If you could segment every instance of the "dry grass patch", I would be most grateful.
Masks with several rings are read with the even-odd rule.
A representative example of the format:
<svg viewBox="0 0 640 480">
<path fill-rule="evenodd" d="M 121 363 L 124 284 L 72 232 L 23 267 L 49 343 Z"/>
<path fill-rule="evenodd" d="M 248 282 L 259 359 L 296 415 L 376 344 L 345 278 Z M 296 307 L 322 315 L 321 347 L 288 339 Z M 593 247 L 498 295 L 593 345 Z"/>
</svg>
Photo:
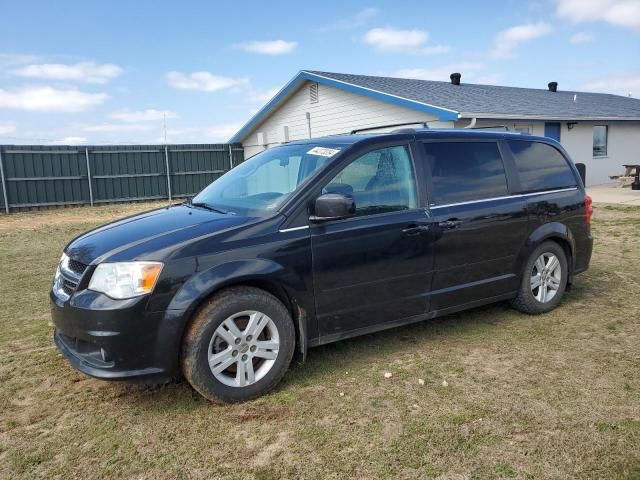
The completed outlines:
<svg viewBox="0 0 640 480">
<path fill-rule="evenodd" d="M 149 387 L 101 382 L 75 372 L 52 346 L 47 294 L 55 264 L 66 241 L 91 226 L 147 208 L 149 204 L 47 211 L 0 218 L 0 478 L 108 478 L 175 479 L 250 478 L 640 478 L 640 209 L 636 207 L 596 206 L 594 229 L 596 244 L 591 269 L 580 277 L 558 310 L 533 318 L 512 311 L 506 304 L 498 304 L 419 324 L 313 349 L 306 364 L 292 368 L 277 391 L 254 401 L 237 405 L 210 405 L 183 383 Z"/>
</svg>

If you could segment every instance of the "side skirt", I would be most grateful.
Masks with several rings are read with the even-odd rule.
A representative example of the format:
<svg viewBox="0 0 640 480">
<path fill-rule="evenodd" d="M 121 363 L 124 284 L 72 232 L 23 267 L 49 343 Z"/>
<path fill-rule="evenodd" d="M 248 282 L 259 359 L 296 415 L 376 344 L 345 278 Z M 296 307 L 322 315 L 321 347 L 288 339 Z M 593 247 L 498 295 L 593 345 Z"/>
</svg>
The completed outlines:
<svg viewBox="0 0 640 480">
<path fill-rule="evenodd" d="M 346 339 L 415 323 L 453 313 L 489 304 L 514 298 L 518 292 L 513 291 L 509 293 L 478 300 L 445 309 L 437 310 L 418 315 L 370 326 L 344 332 L 340 332 L 323 336 L 309 340 L 308 347 L 314 347 Z"/>
</svg>

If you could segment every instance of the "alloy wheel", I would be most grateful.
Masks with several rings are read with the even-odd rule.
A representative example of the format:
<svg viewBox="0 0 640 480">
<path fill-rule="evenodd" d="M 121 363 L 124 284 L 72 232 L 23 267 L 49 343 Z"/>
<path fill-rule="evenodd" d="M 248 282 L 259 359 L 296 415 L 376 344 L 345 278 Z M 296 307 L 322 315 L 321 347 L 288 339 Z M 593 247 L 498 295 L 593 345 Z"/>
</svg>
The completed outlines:
<svg viewBox="0 0 640 480">
<path fill-rule="evenodd" d="M 562 267 L 558 258 L 552 253 L 547 252 L 542 254 L 536 259 L 531 273 L 530 282 L 531 290 L 536 300 L 542 303 L 550 302 L 556 295 L 560 287 L 562 276 Z"/>
<path fill-rule="evenodd" d="M 216 379 L 227 386 L 236 387 L 244 387 L 254 384 L 263 378 L 272 368 L 278 355 L 279 347 L 279 332 L 273 320 L 264 313 L 257 311 L 243 311 L 230 316 L 221 323 L 215 331 L 209 343 L 208 360 L 211 371 Z"/>
</svg>

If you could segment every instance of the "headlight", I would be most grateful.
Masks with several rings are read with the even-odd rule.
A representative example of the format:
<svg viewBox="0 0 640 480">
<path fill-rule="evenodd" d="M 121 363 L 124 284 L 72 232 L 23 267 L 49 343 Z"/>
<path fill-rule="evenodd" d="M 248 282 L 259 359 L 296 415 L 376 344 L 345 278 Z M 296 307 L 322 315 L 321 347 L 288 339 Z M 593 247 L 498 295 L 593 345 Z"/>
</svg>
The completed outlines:
<svg viewBox="0 0 640 480">
<path fill-rule="evenodd" d="M 68 264 L 69 258 L 65 253 L 62 253 L 62 255 L 56 268 L 56 273 L 55 271 L 53 282 L 54 288 L 60 289 L 61 287 L 62 282 L 60 270 L 60 266 L 64 264 L 64 265 Z"/>
<path fill-rule="evenodd" d="M 95 291 L 101 292 L 115 299 L 125 299 L 140 296 L 151 292 L 153 289 L 164 265 L 159 262 L 121 262 L 119 263 L 104 263 L 97 266 L 91 278 L 88 289 Z"/>
</svg>

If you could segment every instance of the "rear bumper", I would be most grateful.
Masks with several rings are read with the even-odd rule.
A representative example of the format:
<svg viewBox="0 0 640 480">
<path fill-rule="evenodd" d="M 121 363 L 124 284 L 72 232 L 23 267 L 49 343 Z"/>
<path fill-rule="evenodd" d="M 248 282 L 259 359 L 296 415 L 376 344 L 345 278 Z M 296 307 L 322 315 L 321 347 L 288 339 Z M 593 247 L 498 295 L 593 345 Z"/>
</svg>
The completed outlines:
<svg viewBox="0 0 640 480">
<path fill-rule="evenodd" d="M 575 260 L 574 265 L 573 274 L 577 274 L 581 273 L 585 271 L 589 268 L 590 261 L 592 256 L 593 246 L 593 237 L 589 234 L 583 241 L 576 245 Z"/>
<path fill-rule="evenodd" d="M 179 332 L 175 329 L 180 323 L 181 316 L 165 312 L 146 312 L 147 298 L 116 301 L 96 292 L 84 291 L 63 302 L 51 291 L 51 315 L 55 326 L 54 341 L 58 349 L 76 369 L 90 376 L 107 380 L 120 380 L 144 383 L 160 383 L 179 376 Z"/>
</svg>

